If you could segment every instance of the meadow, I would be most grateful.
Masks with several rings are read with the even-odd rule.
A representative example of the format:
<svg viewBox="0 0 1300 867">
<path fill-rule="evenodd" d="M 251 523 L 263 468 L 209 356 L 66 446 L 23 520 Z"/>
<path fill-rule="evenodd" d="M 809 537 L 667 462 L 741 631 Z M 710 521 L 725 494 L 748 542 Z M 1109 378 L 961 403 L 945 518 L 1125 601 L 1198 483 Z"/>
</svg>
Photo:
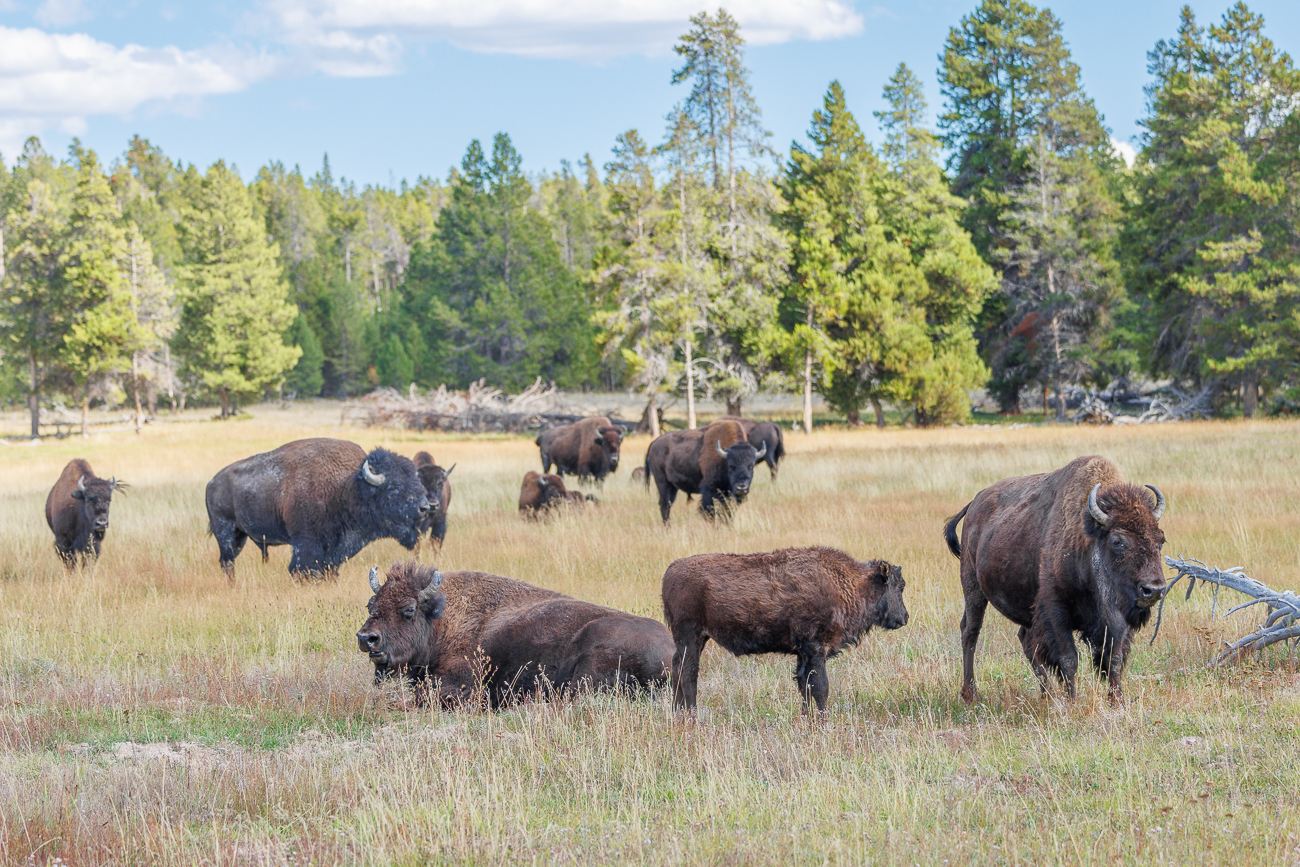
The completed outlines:
<svg viewBox="0 0 1300 867">
<path fill-rule="evenodd" d="M 787 433 L 788 456 L 775 485 L 760 466 L 752 494 L 730 525 L 707 523 L 679 498 L 670 527 L 661 526 L 652 494 L 628 481 L 650 438 L 630 438 L 599 506 L 539 523 L 521 521 L 515 507 L 521 475 L 539 463 L 530 437 L 438 437 L 337 425 L 337 410 L 279 412 L 255 408 L 249 421 L 176 423 L 0 449 L 0 863 L 243 865 L 507 863 L 763 864 L 1300 864 L 1300 669 L 1283 648 L 1238 665 L 1207 671 L 1205 661 L 1260 618 L 1251 612 L 1212 619 L 1208 588 L 1169 599 L 1154 646 L 1150 627 L 1139 635 L 1125 681 L 1127 704 L 1113 709 L 1089 672 L 1074 703 L 1041 696 L 1009 623 L 990 609 L 976 661 L 982 699 L 968 707 L 959 700 L 961 595 L 956 561 L 941 542 L 942 521 L 997 478 L 1054 469 L 1081 453 L 1109 455 L 1132 481 L 1158 484 L 1168 497 L 1166 553 L 1237 567 L 1279 589 L 1300 589 L 1300 422 L 1210 422 L 1123 428 L 1054 427 Z M 661 617 L 660 576 L 674 558 L 706 551 L 748 552 L 819 543 L 902 564 L 911 623 L 896 632 L 877 632 L 830 663 L 831 719 L 825 725 L 801 716 L 789 656 L 731 657 L 711 644 L 702 663 L 698 718 L 675 719 L 666 695 L 633 701 L 598 695 L 492 713 L 412 708 L 400 688 L 377 689 L 353 635 L 365 618 L 366 570 L 412 556 L 390 540 L 372 545 L 343 567 L 338 581 L 296 584 L 287 576 L 288 548 L 274 549 L 266 565 L 249 545 L 228 584 L 207 531 L 202 488 L 228 462 L 303 436 L 338 436 L 412 455 L 422 447 L 455 470 L 446 548 L 418 556 L 445 569 L 484 569 L 648 616 Z M 87 571 L 64 573 L 43 518 L 44 498 L 65 462 L 76 455 L 132 486 L 115 497 L 103 558 Z"/>
</svg>

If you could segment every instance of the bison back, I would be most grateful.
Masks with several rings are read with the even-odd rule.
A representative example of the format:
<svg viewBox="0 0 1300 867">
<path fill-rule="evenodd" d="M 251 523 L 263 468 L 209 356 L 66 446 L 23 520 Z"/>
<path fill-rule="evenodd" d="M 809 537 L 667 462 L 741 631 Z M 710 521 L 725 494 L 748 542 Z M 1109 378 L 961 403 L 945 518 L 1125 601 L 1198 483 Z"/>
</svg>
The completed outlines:
<svg viewBox="0 0 1300 867">
<path fill-rule="evenodd" d="M 655 687 L 665 682 L 670 671 L 675 646 L 671 636 L 663 625 L 653 619 L 618 613 L 594 618 L 575 633 L 569 644 L 568 657 L 558 673 L 558 685 L 572 689 L 601 689 L 624 688 L 636 691 Z"/>
</svg>

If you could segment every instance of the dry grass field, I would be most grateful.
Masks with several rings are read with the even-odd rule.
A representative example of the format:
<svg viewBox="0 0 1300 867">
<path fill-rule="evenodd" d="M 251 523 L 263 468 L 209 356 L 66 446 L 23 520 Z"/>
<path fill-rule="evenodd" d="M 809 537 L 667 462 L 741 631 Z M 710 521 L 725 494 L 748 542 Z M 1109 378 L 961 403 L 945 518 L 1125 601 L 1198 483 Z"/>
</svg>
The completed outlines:
<svg viewBox="0 0 1300 867">
<path fill-rule="evenodd" d="M 598 507 L 543 523 L 523 523 L 514 510 L 521 475 L 538 463 L 530 438 L 449 438 L 330 426 L 330 416 L 254 411 L 254 420 L 180 424 L 0 449 L 0 861 L 5 863 L 278 865 L 475 863 L 816 864 L 1300 864 L 1300 673 L 1284 651 L 1230 669 L 1203 670 L 1218 646 L 1257 622 L 1253 612 L 1210 620 L 1211 593 L 1171 599 L 1155 646 L 1141 633 L 1126 679 L 1127 705 L 1112 709 L 1090 675 L 1072 705 L 1041 697 L 1009 624 L 990 609 L 977 661 L 983 699 L 969 708 L 958 699 L 960 586 L 940 525 L 981 487 L 1002 477 L 1052 469 L 1083 453 L 1107 454 L 1132 481 L 1157 483 L 1168 496 L 1166 551 L 1234 567 L 1283 589 L 1300 585 L 1300 423 L 1204 423 L 1121 429 L 1054 428 L 788 434 L 789 457 L 775 486 L 763 468 L 732 526 L 712 526 L 679 500 L 671 527 L 661 528 L 652 495 L 627 481 L 649 441 L 633 438 Z M 353 635 L 365 618 L 366 570 L 410 556 L 392 541 L 374 544 L 345 566 L 338 582 L 296 585 L 287 574 L 288 548 L 276 549 L 265 567 L 249 545 L 229 586 L 207 533 L 202 488 L 215 471 L 232 460 L 308 435 L 330 435 L 458 463 L 443 568 L 484 569 L 657 618 L 660 576 L 673 558 L 705 551 L 747 552 L 817 543 L 902 564 L 911 623 L 897 632 L 876 634 L 830 663 L 832 720 L 823 726 L 801 717 L 789 657 L 732 658 L 712 645 L 703 660 L 698 720 L 675 720 L 664 696 L 631 702 L 604 695 L 492 713 L 405 709 L 400 691 L 377 691 Z M 76 455 L 133 486 L 115 499 L 103 557 L 93 569 L 65 575 L 42 516 L 45 496 L 64 463 Z"/>
</svg>

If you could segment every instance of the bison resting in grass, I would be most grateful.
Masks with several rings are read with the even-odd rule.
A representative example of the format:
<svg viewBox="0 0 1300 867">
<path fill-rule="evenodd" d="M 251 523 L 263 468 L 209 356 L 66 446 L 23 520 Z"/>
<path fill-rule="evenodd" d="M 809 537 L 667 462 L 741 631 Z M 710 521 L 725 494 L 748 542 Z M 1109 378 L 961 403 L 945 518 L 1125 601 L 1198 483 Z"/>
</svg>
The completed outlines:
<svg viewBox="0 0 1300 867">
<path fill-rule="evenodd" d="M 446 707 L 475 701 L 480 686 L 490 706 L 497 707 L 537 693 L 619 688 L 635 692 L 665 684 L 673 650 L 673 641 L 659 622 L 579 600 L 519 581 L 482 572 L 452 571 L 441 573 L 413 562 L 393 566 L 381 586 L 377 569 L 371 569 L 370 584 L 374 594 L 368 604 L 369 617 L 357 635 L 359 649 L 370 656 L 378 683 L 391 675 L 405 676 L 413 685 L 421 704 L 432 696 Z"/>
<path fill-rule="evenodd" d="M 779 464 L 785 454 L 782 429 L 776 423 L 760 421 L 733 416 L 723 416 L 718 421 L 734 421 L 740 424 L 748 442 L 757 449 L 764 451 L 763 461 L 768 465 L 771 479 L 775 482 L 779 468 Z"/>
<path fill-rule="evenodd" d="M 809 546 L 748 555 L 704 554 L 675 560 L 663 575 L 662 595 L 666 620 L 675 644 L 672 668 L 675 707 L 689 709 L 695 708 L 700 655 L 710 638 L 732 654 L 785 653 L 797 655 L 795 678 L 806 714 L 812 701 L 825 717 L 829 686 L 826 671 L 826 660 L 860 641 L 874 625 L 893 630 L 907 624 L 908 614 L 902 595 L 905 585 L 900 568 L 880 559 L 862 563 L 840 550 Z"/>
<path fill-rule="evenodd" d="M 947 522 L 944 533 L 949 548 L 958 558 L 966 608 L 961 621 L 963 660 L 962 696 L 968 703 L 975 699 L 974 652 L 988 602 L 1019 626 L 1019 641 L 1045 691 L 1054 674 L 1073 698 L 1078 659 L 1073 633 L 1078 632 L 1091 649 L 1097 672 L 1108 680 L 1111 702 L 1122 701 L 1121 678 L 1134 630 L 1144 625 L 1166 589 L 1160 552 L 1166 537 L 1157 524 L 1165 510 L 1165 498 L 1157 487 L 1125 484 L 1117 467 L 1105 457 L 1080 457 L 1055 472 L 1005 479 L 979 492 L 969 504 Z M 961 541 L 955 527 L 964 519 Z"/>
<path fill-rule="evenodd" d="M 544 473 L 550 473 L 552 464 L 556 465 L 556 475 L 575 475 L 582 479 L 593 479 L 599 483 L 608 475 L 617 469 L 623 432 L 621 428 L 612 424 L 607 417 L 588 417 L 573 423 L 550 428 L 541 432 L 535 441 L 539 448 Z"/>
<path fill-rule="evenodd" d="M 265 562 L 268 545 L 293 545 L 289 571 L 296 577 L 336 574 L 338 566 L 376 539 L 390 537 L 411 550 L 418 540 L 418 526 L 429 509 L 429 500 L 412 461 L 379 447 L 368 455 L 356 444 L 341 440 L 318 438 L 293 441 L 276 449 L 235 462 L 218 472 L 207 486 L 206 500 L 210 529 L 219 546 L 221 567 L 233 581 L 234 561 L 249 537 L 261 550 Z"/>
<path fill-rule="evenodd" d="M 423 538 L 425 534 L 429 534 L 436 549 L 441 549 L 446 534 L 446 517 L 451 498 L 450 474 L 455 468 L 455 464 L 447 470 L 437 465 L 428 451 L 419 451 L 413 460 L 430 505 L 429 510 L 420 521 L 417 530 L 418 538 Z"/>
<path fill-rule="evenodd" d="M 747 441 L 740 423 L 730 420 L 717 420 L 704 429 L 668 432 L 651 442 L 645 461 L 645 474 L 654 479 L 658 488 L 662 521 L 667 524 L 673 503 L 679 491 L 701 495 L 700 512 L 710 518 L 714 517 L 718 503 L 728 514 L 734 505 L 743 502 L 749 491 L 756 461 L 765 457 L 766 449 L 758 450 Z"/>
<path fill-rule="evenodd" d="M 551 511 L 567 506 L 580 510 L 588 502 L 598 502 L 594 496 L 568 491 L 559 475 L 544 475 L 530 470 L 524 477 L 521 487 L 519 502 L 519 513 L 526 518 L 535 519 Z"/>
<path fill-rule="evenodd" d="M 54 534 L 56 551 L 68 569 L 74 568 L 79 555 L 83 564 L 89 558 L 97 558 L 100 554 L 102 542 L 109 525 L 109 512 L 113 490 L 125 490 L 127 485 L 112 478 L 107 480 L 97 477 L 87 461 L 77 457 L 68 463 L 47 497 L 45 512 L 48 525 Z"/>
</svg>

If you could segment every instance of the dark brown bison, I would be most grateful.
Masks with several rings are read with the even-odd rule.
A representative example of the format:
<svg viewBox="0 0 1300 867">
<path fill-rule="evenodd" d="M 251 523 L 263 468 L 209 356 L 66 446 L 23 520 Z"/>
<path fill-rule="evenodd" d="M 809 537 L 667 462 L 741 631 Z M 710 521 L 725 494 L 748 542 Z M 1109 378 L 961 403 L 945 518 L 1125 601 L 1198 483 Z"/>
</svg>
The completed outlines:
<svg viewBox="0 0 1300 867">
<path fill-rule="evenodd" d="M 672 671 L 675 707 L 694 709 L 700 656 L 710 638 L 732 654 L 785 653 L 797 655 L 795 678 L 806 714 L 812 701 L 824 717 L 829 687 L 825 660 L 860 641 L 874 625 L 893 630 L 907 624 L 908 614 L 902 595 L 905 585 L 900 568 L 880 559 L 863 563 L 841 551 L 820 546 L 746 555 L 706 554 L 675 560 L 663 575 L 662 594 L 665 616 L 675 643 Z"/>
<path fill-rule="evenodd" d="M 97 477 L 87 461 L 77 457 L 67 464 L 47 497 L 45 512 L 47 522 L 54 534 L 56 551 L 68 569 L 73 569 L 79 556 L 83 564 L 89 559 L 99 557 L 103 540 L 109 525 L 109 513 L 113 490 L 125 490 L 128 486 L 115 478 L 105 479 Z"/>
<path fill-rule="evenodd" d="M 370 655 L 377 683 L 392 675 L 404 676 L 414 685 L 421 703 L 432 695 L 446 707 L 473 701 L 480 686 L 492 708 L 535 694 L 621 687 L 634 692 L 665 684 L 673 650 L 672 639 L 659 622 L 582 601 L 512 579 L 481 572 L 463 571 L 439 572 L 414 562 L 392 566 L 381 587 L 377 569 L 371 569 L 370 582 L 374 594 L 368 604 L 369 617 L 357 635 L 359 649 Z"/>
<path fill-rule="evenodd" d="M 741 425 L 747 439 L 756 449 L 766 449 L 763 460 L 768 465 L 772 481 L 776 480 L 780 463 L 785 454 L 782 429 L 773 422 L 758 421 L 734 416 L 723 416 L 719 420 L 737 421 Z"/>
<path fill-rule="evenodd" d="M 538 518 L 551 511 L 566 506 L 581 510 L 586 502 L 598 502 L 594 496 L 568 491 L 561 477 L 553 474 L 544 475 L 530 470 L 523 478 L 519 501 L 519 513 L 526 518 Z"/>
<path fill-rule="evenodd" d="M 702 429 L 668 432 L 655 439 L 648 449 L 645 461 L 645 474 L 654 479 L 658 489 L 662 521 L 667 522 L 678 491 L 700 495 L 700 512 L 710 518 L 714 517 L 719 502 L 725 513 L 729 514 L 733 506 L 743 502 L 749 491 L 756 461 L 765 457 L 766 449 L 755 449 L 746 439 L 740 424 L 731 420 L 719 420 Z"/>
<path fill-rule="evenodd" d="M 456 465 L 448 469 L 437 466 L 429 452 L 419 451 L 413 460 L 430 505 L 428 512 L 420 520 L 417 533 L 421 539 L 428 533 L 436 549 L 441 549 L 445 537 L 447 512 L 451 499 L 451 489 L 449 478 Z"/>
<path fill-rule="evenodd" d="M 390 537 L 410 550 L 418 542 L 418 525 L 431 507 L 413 461 L 378 447 L 368 455 L 358 445 L 342 440 L 316 438 L 291 442 L 274 450 L 237 461 L 218 472 L 207 486 L 206 501 L 211 531 L 219 545 L 221 567 L 233 581 L 234 561 L 250 537 L 266 559 L 268 545 L 293 545 L 289 571 L 296 577 L 335 575 L 339 565 L 376 539 Z"/>
<path fill-rule="evenodd" d="M 598 482 L 617 469 L 623 432 L 621 428 L 612 424 L 607 417 L 588 417 L 573 423 L 550 428 L 541 432 L 535 441 L 539 448 L 544 473 L 550 473 L 553 463 L 557 475 L 575 475 L 582 479 L 593 479 Z"/>
<path fill-rule="evenodd" d="M 1160 552 L 1166 537 L 1157 524 L 1165 510 L 1165 498 L 1157 488 L 1148 485 L 1154 501 L 1143 487 L 1125 484 L 1116 466 L 1106 458 L 1088 455 L 1050 473 L 1004 479 L 978 493 L 970 503 L 947 522 L 944 532 L 949 549 L 958 557 L 966 608 L 961 623 L 963 658 L 962 696 L 968 703 L 975 699 L 974 652 L 988 602 L 1019 626 L 1019 643 L 1046 691 L 1051 673 L 1060 679 L 1072 698 L 1078 659 L 1073 633 L 1078 632 L 1092 650 L 1095 669 L 1108 681 L 1111 701 L 1122 700 L 1120 681 L 1134 630 L 1143 626 L 1166 589 Z M 964 519 L 959 544 L 955 526 Z"/>
</svg>

